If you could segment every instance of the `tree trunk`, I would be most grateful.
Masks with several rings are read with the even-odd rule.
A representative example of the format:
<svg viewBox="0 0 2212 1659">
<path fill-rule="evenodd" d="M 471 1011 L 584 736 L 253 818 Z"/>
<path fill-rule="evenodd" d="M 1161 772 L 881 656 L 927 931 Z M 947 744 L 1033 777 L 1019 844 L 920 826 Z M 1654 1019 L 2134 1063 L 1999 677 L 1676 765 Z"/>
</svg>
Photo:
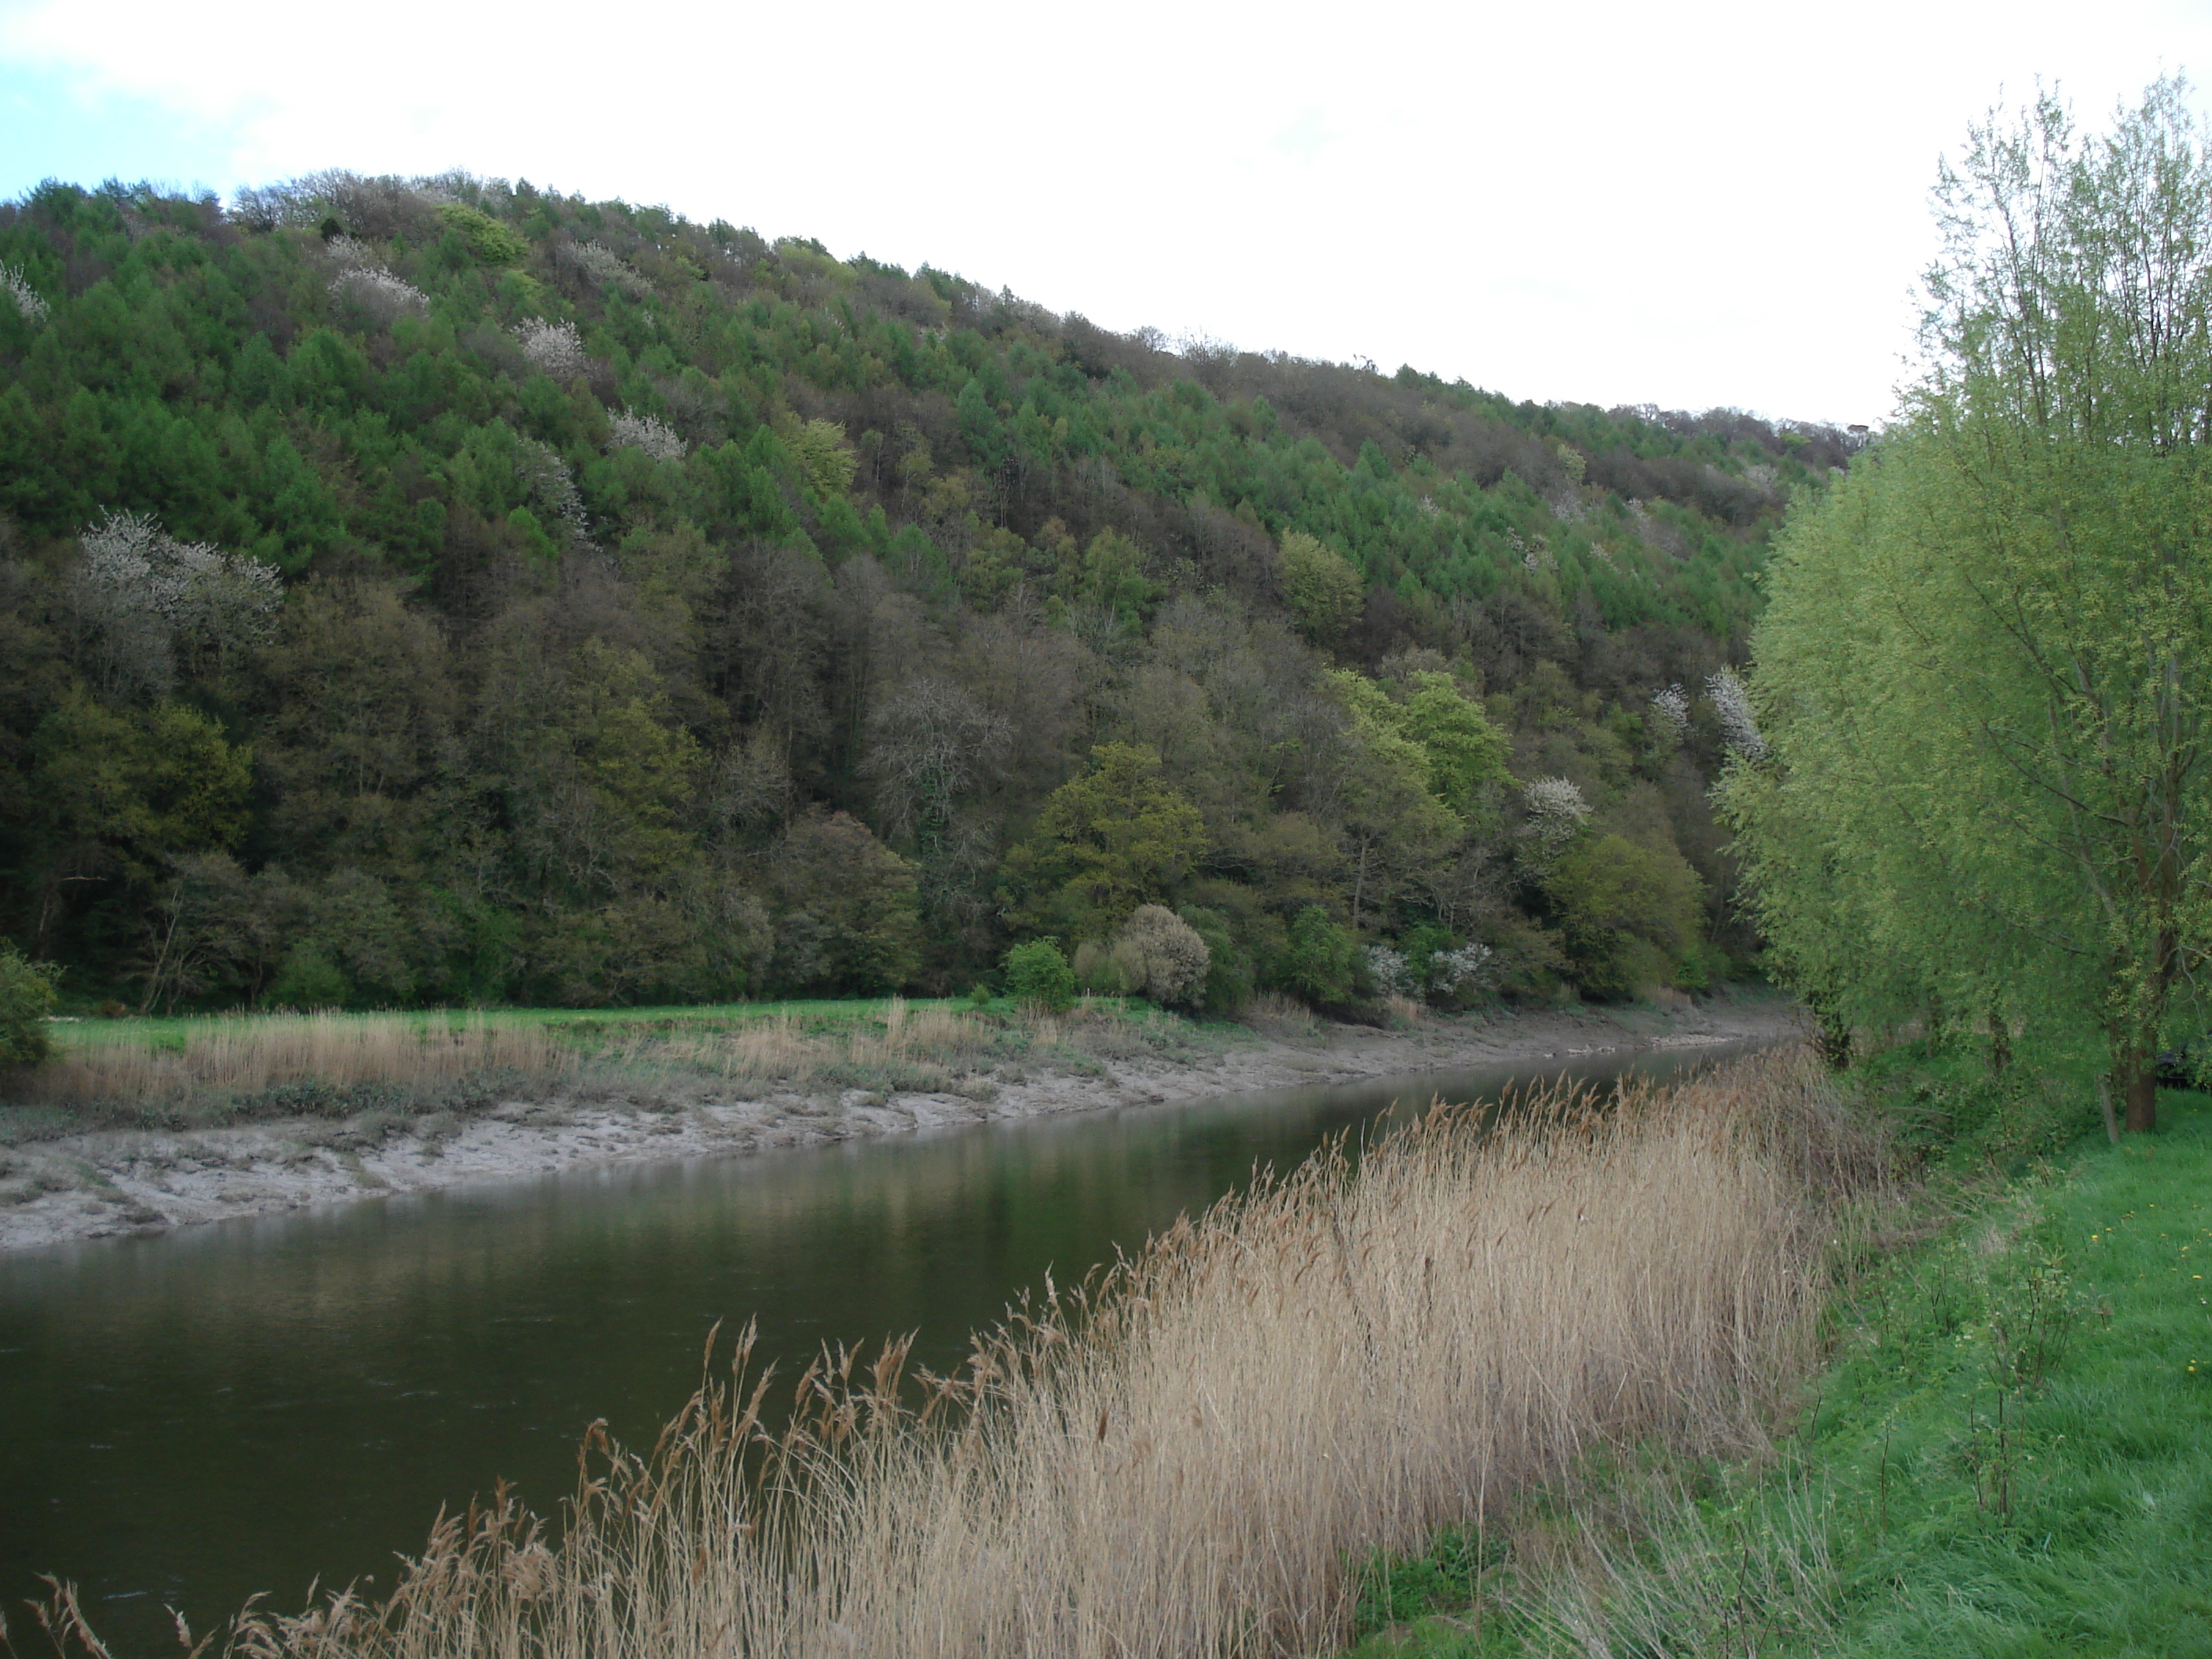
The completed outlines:
<svg viewBox="0 0 2212 1659">
<path fill-rule="evenodd" d="M 2125 1106 L 2125 1127 L 2130 1133 L 2150 1133 L 2156 1129 L 2156 1076 L 2154 1067 L 2147 1056 L 2139 1054 L 2126 1079 Z"/>
<path fill-rule="evenodd" d="M 2118 1020 L 2107 1030 L 2112 1042 L 2112 1091 L 2119 1099 L 2122 1116 L 2130 1134 L 2147 1134 L 2159 1127 L 2159 1037 L 2156 1025 L 2129 1031 L 2127 1020 Z"/>
<path fill-rule="evenodd" d="M 2125 1129 L 2130 1133 L 2148 1133 L 2156 1128 L 2156 1078 L 2154 1045 L 2153 1040 L 2139 1036 L 2123 1041 L 2116 1038 L 2112 1045 L 2112 1091 L 2123 1104 Z"/>
</svg>

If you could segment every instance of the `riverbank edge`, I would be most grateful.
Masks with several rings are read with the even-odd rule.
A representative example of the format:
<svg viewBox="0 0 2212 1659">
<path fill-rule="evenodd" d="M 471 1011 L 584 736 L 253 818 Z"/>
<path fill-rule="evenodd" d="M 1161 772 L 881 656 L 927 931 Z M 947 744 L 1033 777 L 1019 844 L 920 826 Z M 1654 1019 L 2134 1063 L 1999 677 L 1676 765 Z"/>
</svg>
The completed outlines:
<svg viewBox="0 0 2212 1659">
<path fill-rule="evenodd" d="M 1553 1659 L 1589 1651 L 1736 1650 L 1739 1642 L 1771 1655 L 2029 1653 L 2071 1644 L 2111 1655 L 2212 1655 L 2212 1577 L 2201 1547 L 2212 1449 L 2212 1281 L 2191 1252 L 2212 1244 L 2212 1094 L 2160 1091 L 2159 1129 L 2111 1145 L 2094 1126 L 2003 1176 L 1951 1167 L 1878 1235 L 1859 1240 L 1825 1308 L 1823 1360 L 1800 1384 L 1801 1404 L 1765 1454 L 1741 1461 L 1687 1459 L 1654 1447 L 1605 1448 L 1557 1484 L 1524 1494 L 1480 1536 L 1473 1526 L 1440 1530 L 1425 1553 L 1370 1559 L 1361 1619 L 1370 1632 L 1333 1659 Z M 1881 1104 L 1901 1118 L 1903 1085 L 1891 1078 Z"/>
<path fill-rule="evenodd" d="M 1802 1029 L 1797 1005 L 1777 995 L 1724 996 L 1673 1010 L 1650 1006 L 1431 1017 L 1398 1031 L 1324 1023 L 1312 1036 L 1243 1030 L 1196 1061 L 1100 1060 L 1085 1073 L 1054 1070 L 992 1085 L 984 1099 L 953 1093 L 845 1091 L 833 1102 L 794 1092 L 726 1097 L 701 1083 L 647 1093 L 576 1088 L 498 1101 L 467 1118 L 433 1118 L 370 1145 L 354 1145 L 331 1120 L 301 1118 L 185 1130 L 93 1130 L 42 1142 L 29 1152 L 50 1175 L 49 1189 L 0 1212 L 0 1255 L 114 1235 L 151 1234 L 217 1221 L 610 1165 L 745 1154 L 965 1125 L 1403 1076 L 1778 1039 Z"/>
</svg>

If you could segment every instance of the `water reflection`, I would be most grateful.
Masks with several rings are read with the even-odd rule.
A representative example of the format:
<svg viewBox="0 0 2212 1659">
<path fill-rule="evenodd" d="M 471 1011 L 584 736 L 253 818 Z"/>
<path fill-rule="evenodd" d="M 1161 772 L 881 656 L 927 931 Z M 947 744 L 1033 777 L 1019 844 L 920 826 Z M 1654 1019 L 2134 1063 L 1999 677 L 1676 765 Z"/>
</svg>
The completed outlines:
<svg viewBox="0 0 2212 1659">
<path fill-rule="evenodd" d="M 1340 1130 L 1368 1132 L 1395 1100 L 1483 1099 L 1511 1075 L 1496 1070 L 991 1126 L 762 1157 L 614 1168 L 0 1257 L 0 1589 L 15 1604 L 44 1570 L 73 1577 L 119 1654 L 168 1650 L 167 1603 L 205 1629 L 257 1590 L 296 1607 L 312 1578 L 390 1577 L 393 1553 L 418 1546 L 434 1511 L 506 1478 L 547 1507 L 571 1488 L 577 1439 L 595 1417 L 632 1442 L 647 1439 L 696 1383 L 702 1344 L 715 1322 L 759 1318 L 763 1352 L 794 1369 L 823 1340 L 860 1342 L 914 1329 L 917 1359 L 941 1370 L 963 1354 L 969 1334 L 1050 1269 L 1063 1283 L 1243 1183 L 1256 1164 L 1289 1167 Z"/>
</svg>

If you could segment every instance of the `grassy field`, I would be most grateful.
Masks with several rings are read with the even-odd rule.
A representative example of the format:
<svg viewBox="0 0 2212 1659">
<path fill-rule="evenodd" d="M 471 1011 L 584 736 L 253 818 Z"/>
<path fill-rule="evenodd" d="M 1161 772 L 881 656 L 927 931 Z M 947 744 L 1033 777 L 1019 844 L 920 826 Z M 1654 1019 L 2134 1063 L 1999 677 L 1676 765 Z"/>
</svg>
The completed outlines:
<svg viewBox="0 0 2212 1659">
<path fill-rule="evenodd" d="M 1810 1382 L 1793 1432 L 1763 1461 L 1699 1466 L 1656 1456 L 1597 1459 L 1480 1535 L 1441 1533 L 1425 1551 L 1369 1564 L 1358 1659 L 1488 1659 L 1493 1656 L 2212 1656 L 2212 1099 L 2168 1092 L 2160 1133 L 2108 1147 L 2100 1133 L 2038 1157 L 2039 1113 L 1961 1124 L 1985 1170 L 1992 1140 L 2016 1154 L 2006 1173 L 1953 1193 L 1943 1215 L 1873 1243 L 1829 1308 L 1826 1365 Z M 1943 1064 L 1894 1067 L 1879 1079 L 1907 1122 L 1947 1097 Z"/>
<path fill-rule="evenodd" d="M 1031 1068 L 1095 1073 L 1104 1060 L 1154 1055 L 1184 1060 L 1221 1050 L 1234 1033 L 1163 1013 L 1134 999 L 1088 998 L 1063 1014 L 1041 1013 L 1003 1000 L 909 1001 L 898 998 L 587 1011 L 541 1009 L 368 1013 L 282 1013 L 58 1022 L 53 1060 L 0 1080 L 0 1144 L 64 1133 L 75 1128 L 191 1127 L 286 1116 L 468 1111 L 498 1098 L 583 1091 L 605 1098 L 694 1098 L 706 1092 L 972 1091 Z"/>
</svg>

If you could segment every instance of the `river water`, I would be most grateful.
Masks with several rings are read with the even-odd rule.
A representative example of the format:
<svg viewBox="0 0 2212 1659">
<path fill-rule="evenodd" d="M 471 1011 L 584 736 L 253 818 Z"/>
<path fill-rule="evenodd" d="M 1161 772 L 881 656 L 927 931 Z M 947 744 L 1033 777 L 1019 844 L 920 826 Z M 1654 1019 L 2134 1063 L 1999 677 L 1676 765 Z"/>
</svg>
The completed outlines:
<svg viewBox="0 0 2212 1659">
<path fill-rule="evenodd" d="M 40 1571 L 76 1581 L 88 1613 L 119 1656 L 176 1651 L 167 1606 L 205 1632 L 258 1591 L 296 1611 L 313 1581 L 392 1583 L 396 1553 L 419 1548 L 434 1514 L 506 1480 L 548 1512 L 574 1487 L 576 1443 L 595 1418 L 630 1444 L 645 1444 L 696 1385 L 708 1333 L 758 1318 L 760 1358 L 779 1359 L 787 1377 L 824 1341 L 862 1343 L 913 1330 L 918 1362 L 948 1370 L 1015 1294 L 1053 1274 L 1062 1284 L 1248 1182 L 1255 1165 L 1291 1168 L 1334 1133 L 1382 1133 L 1432 1099 L 1486 1100 L 1524 1073 L 1490 1069 L 999 1124 L 774 1154 L 607 1168 L 66 1246 L 0 1258 L 0 1601 L 19 1634 Z M 1626 1066 L 1664 1074 L 1693 1056 L 1577 1065 L 1575 1075 L 1601 1082 Z"/>
</svg>

